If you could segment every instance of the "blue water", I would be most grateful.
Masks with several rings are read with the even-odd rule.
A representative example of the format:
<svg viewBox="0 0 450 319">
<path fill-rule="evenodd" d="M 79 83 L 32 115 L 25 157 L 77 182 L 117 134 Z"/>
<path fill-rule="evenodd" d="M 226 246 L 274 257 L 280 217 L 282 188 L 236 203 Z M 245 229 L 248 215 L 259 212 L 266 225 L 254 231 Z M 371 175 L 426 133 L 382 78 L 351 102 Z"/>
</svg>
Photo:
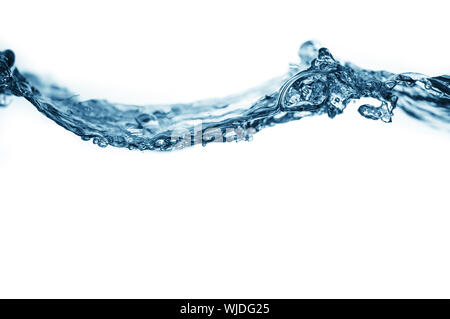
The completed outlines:
<svg viewBox="0 0 450 319">
<path fill-rule="evenodd" d="M 342 113 L 350 103 L 359 105 L 357 111 L 365 118 L 387 123 L 392 122 L 395 112 L 401 111 L 417 120 L 445 130 L 450 130 L 450 75 L 431 77 L 415 73 L 396 74 L 385 71 L 373 71 L 360 68 L 350 63 L 339 63 L 326 48 L 318 49 L 313 42 L 307 41 L 299 48 L 300 63 L 292 65 L 288 73 L 246 92 L 228 97 L 182 104 L 138 106 L 113 103 L 106 100 L 93 100 L 79 101 L 75 94 L 64 88 L 52 83 L 48 83 L 31 73 L 22 73 L 14 66 L 15 56 L 11 50 L 0 52 L 0 106 L 6 106 L 8 96 L 24 97 L 42 113 L 66 129 L 78 135 L 84 140 L 91 140 L 101 148 L 109 145 L 131 149 L 168 151 L 198 144 L 245 140 L 250 140 L 255 133 L 266 127 L 307 117 L 327 114 L 331 119 Z"/>
</svg>

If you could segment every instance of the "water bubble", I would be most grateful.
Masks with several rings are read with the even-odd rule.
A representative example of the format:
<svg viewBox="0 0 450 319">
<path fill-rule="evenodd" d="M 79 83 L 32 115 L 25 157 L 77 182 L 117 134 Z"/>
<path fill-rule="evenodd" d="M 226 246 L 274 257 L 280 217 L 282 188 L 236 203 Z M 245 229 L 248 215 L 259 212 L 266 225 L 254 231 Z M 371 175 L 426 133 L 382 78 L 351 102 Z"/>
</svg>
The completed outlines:
<svg viewBox="0 0 450 319">
<path fill-rule="evenodd" d="M 156 140 L 154 144 L 155 144 L 155 146 L 159 147 L 164 146 L 166 142 L 165 139 L 161 138 L 161 139 Z"/>
<path fill-rule="evenodd" d="M 394 80 L 390 80 L 384 83 L 385 85 L 388 89 L 392 89 L 396 86 L 398 82 Z"/>
<path fill-rule="evenodd" d="M 289 103 L 292 104 L 296 104 L 300 102 L 301 100 L 301 98 L 299 94 L 295 94 L 291 96 L 289 100 Z"/>
<path fill-rule="evenodd" d="M 142 127 L 149 126 L 147 125 L 153 125 L 157 124 L 157 118 L 154 116 L 146 113 L 142 113 L 136 117 L 136 122 Z"/>
<path fill-rule="evenodd" d="M 103 148 L 107 147 L 108 143 L 106 139 L 102 137 L 94 137 L 93 140 L 93 144 L 95 144 L 102 148 Z"/>
</svg>

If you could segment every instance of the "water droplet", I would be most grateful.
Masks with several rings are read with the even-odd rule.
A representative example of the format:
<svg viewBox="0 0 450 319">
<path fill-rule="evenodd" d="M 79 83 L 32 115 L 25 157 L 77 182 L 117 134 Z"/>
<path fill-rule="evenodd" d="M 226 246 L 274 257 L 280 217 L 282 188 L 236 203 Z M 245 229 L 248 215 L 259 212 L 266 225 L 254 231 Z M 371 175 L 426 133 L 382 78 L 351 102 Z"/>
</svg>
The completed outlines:
<svg viewBox="0 0 450 319">
<path fill-rule="evenodd" d="M 0 107 L 5 107 L 9 105 L 12 101 L 12 98 L 9 96 L 3 95 L 5 94 L 0 94 Z"/>
<path fill-rule="evenodd" d="M 298 55 L 302 64 L 309 66 L 311 64 L 312 60 L 316 58 L 318 53 L 317 44 L 312 41 L 308 41 L 303 43 L 300 47 L 298 51 Z"/>
<path fill-rule="evenodd" d="M 13 51 L 8 49 L 4 51 L 0 51 L 0 61 L 3 60 L 6 64 L 8 68 L 12 68 L 14 64 L 15 60 L 15 55 Z"/>
<path fill-rule="evenodd" d="M 318 58 L 322 60 L 327 59 L 332 59 L 334 60 L 333 56 L 331 54 L 327 48 L 320 48 L 318 54 Z"/>
</svg>

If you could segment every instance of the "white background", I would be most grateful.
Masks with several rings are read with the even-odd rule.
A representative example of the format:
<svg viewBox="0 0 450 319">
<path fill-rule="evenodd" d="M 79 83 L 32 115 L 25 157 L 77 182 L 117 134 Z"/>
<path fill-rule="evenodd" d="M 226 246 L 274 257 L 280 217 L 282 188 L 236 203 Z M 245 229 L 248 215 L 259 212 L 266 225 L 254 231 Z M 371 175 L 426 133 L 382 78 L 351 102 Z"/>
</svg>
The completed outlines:
<svg viewBox="0 0 450 319">
<path fill-rule="evenodd" d="M 17 98 L 8 108 L 0 110 L 0 297 L 124 297 L 152 298 L 239 297 L 291 298 L 338 297 L 450 297 L 449 134 L 429 128 L 397 112 L 392 124 L 366 120 L 352 108 L 333 120 L 324 117 L 310 118 L 263 130 L 250 142 L 207 145 L 172 153 L 139 152 L 113 148 L 101 149 L 73 135 L 37 112 L 31 104 Z M 11 48 L 17 53 L 17 67 L 51 77 L 87 99 L 97 97 L 125 103 L 181 102 L 236 93 L 285 72 L 289 62 L 296 62 L 296 50 L 304 40 L 317 39 L 337 57 L 365 67 L 400 72 L 413 71 L 432 75 L 449 74 L 448 1 L 154 1 L 120 1 L 12 1 L 2 4 L 0 48 Z"/>
</svg>

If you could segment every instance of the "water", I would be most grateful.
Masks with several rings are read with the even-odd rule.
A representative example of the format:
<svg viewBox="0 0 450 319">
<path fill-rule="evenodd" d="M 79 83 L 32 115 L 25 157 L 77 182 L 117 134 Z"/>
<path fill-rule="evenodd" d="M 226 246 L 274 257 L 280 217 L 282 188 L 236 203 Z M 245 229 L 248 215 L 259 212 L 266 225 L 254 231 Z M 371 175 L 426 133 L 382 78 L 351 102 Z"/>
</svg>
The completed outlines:
<svg viewBox="0 0 450 319">
<path fill-rule="evenodd" d="M 200 144 L 205 145 L 211 142 L 250 140 L 255 133 L 266 127 L 316 115 L 328 115 L 331 119 L 340 114 L 351 104 L 359 104 L 357 111 L 365 118 L 386 123 L 392 122 L 394 114 L 399 110 L 416 119 L 438 128 L 450 131 L 450 75 L 430 77 L 415 73 L 396 74 L 385 71 L 374 71 L 363 69 L 349 63 L 339 63 L 326 48 L 318 49 L 313 42 L 307 41 L 299 48 L 299 64 L 292 64 L 288 73 L 246 92 L 228 97 L 183 104 L 141 106 L 112 103 L 105 100 L 93 100 L 79 101 L 76 95 L 65 88 L 44 81 L 32 73 L 21 73 L 14 65 L 14 53 L 9 50 L 0 52 L 0 106 L 7 106 L 9 96 L 24 97 L 42 113 L 66 129 L 78 135 L 84 140 L 91 140 L 101 148 L 109 145 L 131 149 L 168 151 Z"/>
</svg>

